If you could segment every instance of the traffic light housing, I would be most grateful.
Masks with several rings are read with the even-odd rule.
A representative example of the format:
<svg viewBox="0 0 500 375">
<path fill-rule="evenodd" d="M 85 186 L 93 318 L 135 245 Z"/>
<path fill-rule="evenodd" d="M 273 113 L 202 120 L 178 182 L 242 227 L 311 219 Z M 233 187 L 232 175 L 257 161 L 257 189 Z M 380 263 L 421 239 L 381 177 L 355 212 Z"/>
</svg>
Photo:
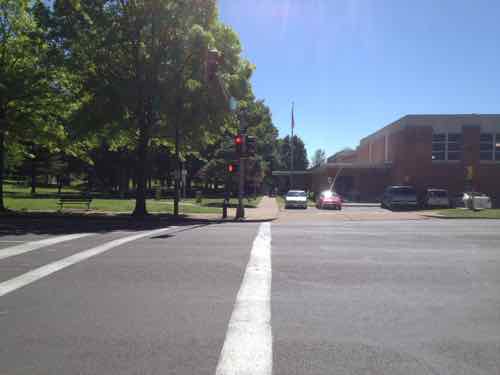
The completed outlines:
<svg viewBox="0 0 500 375">
<path fill-rule="evenodd" d="M 245 140 L 243 135 L 239 134 L 237 135 L 236 135 L 234 139 L 235 149 L 237 156 L 241 156 L 243 154 L 244 150 L 244 146 Z"/>
<path fill-rule="evenodd" d="M 246 138 L 245 144 L 246 146 L 246 152 L 247 156 L 255 156 L 256 150 L 256 137 L 247 135 Z"/>
</svg>

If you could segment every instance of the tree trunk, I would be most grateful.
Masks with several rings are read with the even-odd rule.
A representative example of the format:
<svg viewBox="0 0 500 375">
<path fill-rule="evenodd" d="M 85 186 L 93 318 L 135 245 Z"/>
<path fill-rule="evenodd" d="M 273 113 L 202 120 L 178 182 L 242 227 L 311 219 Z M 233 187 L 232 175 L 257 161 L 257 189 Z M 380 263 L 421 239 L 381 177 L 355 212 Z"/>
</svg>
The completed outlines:
<svg viewBox="0 0 500 375">
<path fill-rule="evenodd" d="M 0 211 L 6 211 L 4 203 L 3 191 L 4 177 L 4 152 L 5 154 L 4 146 L 5 130 L 3 122 L 2 124 L 3 119 L 1 117 L 0 119 Z"/>
<path fill-rule="evenodd" d="M 33 158 L 31 161 L 31 193 L 32 195 L 36 194 L 36 163 L 35 148 L 33 145 L 32 150 Z"/>
<path fill-rule="evenodd" d="M 180 179 L 181 167 L 179 143 L 179 125 L 177 122 L 175 129 L 175 153 L 176 157 L 175 178 L 175 185 L 174 208 L 174 217 L 177 217 L 179 214 L 180 189 L 180 185 L 179 183 Z"/>
<path fill-rule="evenodd" d="M 141 120 L 139 139 L 137 150 L 136 179 L 137 184 L 135 208 L 134 209 L 133 216 L 138 217 L 142 217 L 147 215 L 146 204 L 146 175 L 145 171 L 147 162 L 147 149 L 148 139 L 146 119 L 144 113 L 140 114 Z"/>
</svg>

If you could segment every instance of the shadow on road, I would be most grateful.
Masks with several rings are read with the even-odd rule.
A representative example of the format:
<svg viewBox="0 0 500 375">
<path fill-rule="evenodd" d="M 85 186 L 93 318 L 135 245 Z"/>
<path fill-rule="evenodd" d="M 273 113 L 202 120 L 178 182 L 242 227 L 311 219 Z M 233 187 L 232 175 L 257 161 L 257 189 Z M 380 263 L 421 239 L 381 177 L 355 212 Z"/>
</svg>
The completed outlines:
<svg viewBox="0 0 500 375">
<path fill-rule="evenodd" d="M 0 236 L 11 235 L 40 234 L 67 234 L 87 232 L 99 233 L 122 230 L 131 231 L 139 231 L 157 229 L 172 226 L 190 226 L 186 230 L 202 226 L 240 222 L 243 223 L 252 223 L 270 221 L 268 220 L 245 220 L 241 221 L 231 220 L 225 220 L 213 218 L 195 218 L 187 216 L 181 216 L 177 218 L 167 214 L 151 215 L 141 218 L 134 217 L 129 214 L 106 215 L 102 214 L 53 213 L 15 213 L 11 212 L 0 216 Z"/>
</svg>

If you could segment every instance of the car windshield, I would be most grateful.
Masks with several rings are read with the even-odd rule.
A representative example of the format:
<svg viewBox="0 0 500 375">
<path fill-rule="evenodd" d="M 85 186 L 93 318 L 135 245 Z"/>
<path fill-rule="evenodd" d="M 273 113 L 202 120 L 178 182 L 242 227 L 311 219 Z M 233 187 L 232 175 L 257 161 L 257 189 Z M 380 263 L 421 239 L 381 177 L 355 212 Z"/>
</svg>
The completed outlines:
<svg viewBox="0 0 500 375">
<path fill-rule="evenodd" d="M 429 194 L 429 196 L 439 198 L 446 198 L 448 195 L 446 191 L 430 191 Z"/>
<path fill-rule="evenodd" d="M 391 190 L 393 194 L 405 196 L 416 195 L 416 193 L 415 189 L 407 187 L 401 187 L 399 188 L 394 188 Z"/>
<path fill-rule="evenodd" d="M 291 191 L 287 193 L 287 197 L 306 197 L 306 193 L 305 192 L 295 191 Z"/>
<path fill-rule="evenodd" d="M 335 197 L 339 196 L 335 193 L 330 191 L 325 191 L 321 193 L 321 196 L 324 198 L 329 198 Z"/>
</svg>

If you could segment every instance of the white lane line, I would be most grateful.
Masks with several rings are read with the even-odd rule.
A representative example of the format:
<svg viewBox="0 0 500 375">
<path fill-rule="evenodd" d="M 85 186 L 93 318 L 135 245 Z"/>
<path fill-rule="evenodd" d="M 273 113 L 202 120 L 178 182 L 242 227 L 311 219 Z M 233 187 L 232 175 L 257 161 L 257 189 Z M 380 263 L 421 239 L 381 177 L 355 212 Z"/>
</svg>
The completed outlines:
<svg viewBox="0 0 500 375">
<path fill-rule="evenodd" d="M 272 344 L 271 311 L 270 307 L 272 272 L 271 265 L 271 228 L 270 223 L 261 223 L 258 234 L 254 241 L 249 261 L 236 300 L 217 367 L 215 375 L 272 375 Z"/>
<path fill-rule="evenodd" d="M 138 239 L 154 235 L 177 227 L 170 227 L 144 232 L 138 234 L 111 241 L 90 249 L 82 251 L 73 255 L 37 268 L 18 276 L 0 283 L 0 297 L 36 281 L 51 274 L 82 261 L 105 252 L 113 248 Z"/>
<path fill-rule="evenodd" d="M 75 234 L 53 237 L 37 241 L 33 241 L 24 243 L 20 245 L 0 249 L 0 260 L 17 255 L 18 255 L 36 250 L 40 248 L 52 245 L 59 243 L 77 239 L 88 236 L 93 235 L 93 233 L 78 233 L 80 234 Z"/>
</svg>

